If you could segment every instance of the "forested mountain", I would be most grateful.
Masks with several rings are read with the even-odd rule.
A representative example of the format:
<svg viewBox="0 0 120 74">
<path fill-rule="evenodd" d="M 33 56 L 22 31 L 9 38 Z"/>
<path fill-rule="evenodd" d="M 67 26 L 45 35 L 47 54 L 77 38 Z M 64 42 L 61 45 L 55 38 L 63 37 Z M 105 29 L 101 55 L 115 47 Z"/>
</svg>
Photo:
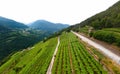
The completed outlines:
<svg viewBox="0 0 120 74">
<path fill-rule="evenodd" d="M 69 25 L 66 24 L 56 23 L 49 22 L 45 20 L 38 20 L 34 22 L 30 24 L 29 23 L 29 27 L 40 30 L 46 32 L 53 33 L 58 31 L 64 28 L 67 28 Z"/>
<path fill-rule="evenodd" d="M 5 27 L 3 28 L 14 29 L 24 29 L 29 27 L 27 26 L 22 23 L 17 22 L 13 20 L 2 17 L 0 17 L 0 26 Z"/>
<path fill-rule="evenodd" d="M 79 26 L 83 26 L 88 25 L 92 26 L 96 29 L 107 28 L 115 27 L 113 28 L 120 27 L 120 1 L 118 1 L 118 2 L 106 10 L 91 17 L 80 23 L 76 24 L 76 28 Z"/>
<path fill-rule="evenodd" d="M 7 31 L 9 31 L 12 30 L 1 25 L 0 26 L 0 31 L 1 33 Z"/>
<path fill-rule="evenodd" d="M 86 34 L 86 35 L 94 38 L 107 43 L 113 45 L 120 47 L 120 1 L 119 1 L 112 6 L 106 10 L 91 17 L 82 22 L 72 26 L 67 29 L 69 30 L 74 29 L 72 30 L 76 31 Z M 120 49 L 119 50 L 120 52 Z"/>
<path fill-rule="evenodd" d="M 28 26 L 25 25 L 21 23 L 17 22 L 13 20 L 2 17 L 0 17 L 0 62 L 2 63 L 1 61 L 6 57 L 11 54 L 15 52 L 23 49 L 29 47 L 27 46 L 31 46 L 37 42 L 44 39 L 44 37 L 46 37 L 49 35 L 44 33 L 44 32 L 37 30 L 29 29 Z"/>
<path fill-rule="evenodd" d="M 17 22 L 13 20 L 2 17 L 0 17 L 0 63 L 3 63 L 4 61 L 3 59 L 9 55 L 15 52 L 26 48 L 31 46 L 40 41 L 45 39 L 55 32 L 56 32 L 64 28 L 68 27 L 68 25 L 59 24 L 59 25 L 49 22 L 41 20 L 42 21 L 37 21 L 31 24 L 30 27 L 22 23 Z"/>
<path fill-rule="evenodd" d="M 27 26 L 18 22 L 12 21 L 14 20 L 5 19 L 0 21 L 0 74 L 45 74 L 49 73 L 56 74 L 56 73 L 61 74 L 109 74 L 120 74 L 120 68 L 117 63 L 118 61 L 119 63 L 119 57 L 117 57 L 117 61 L 110 58 L 113 58 L 104 53 L 105 49 L 104 47 L 102 48 L 102 44 L 101 47 L 98 42 L 94 43 L 91 42 L 91 44 L 96 44 L 96 48 L 93 46 L 91 46 L 89 41 L 87 41 L 83 42 L 83 38 L 79 38 L 77 35 L 77 32 L 91 40 L 97 39 L 102 42 L 103 41 L 108 43 L 112 45 L 109 46 L 116 45 L 120 47 L 120 1 L 105 11 L 102 12 L 93 16 L 78 24 L 68 27 L 69 25 L 58 23 L 53 23 L 43 20 L 38 20 L 32 23 Z M 103 51 L 99 50 L 98 50 L 100 46 Z M 105 48 L 108 53 L 109 49 Z M 116 51 L 118 49 L 116 49 L 112 51 Z M 112 55 L 112 53 L 111 49 L 110 51 Z M 77 31 L 76 34 L 74 31 Z"/>
</svg>

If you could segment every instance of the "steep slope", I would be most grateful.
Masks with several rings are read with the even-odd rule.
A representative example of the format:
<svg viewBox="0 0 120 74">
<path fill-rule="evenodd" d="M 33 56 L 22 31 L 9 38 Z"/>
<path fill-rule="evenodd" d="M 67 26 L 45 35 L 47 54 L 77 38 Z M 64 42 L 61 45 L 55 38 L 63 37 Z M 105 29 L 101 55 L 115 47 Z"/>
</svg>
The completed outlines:
<svg viewBox="0 0 120 74">
<path fill-rule="evenodd" d="M 77 24 L 72 27 L 69 27 L 69 29 L 73 29 L 75 31 L 79 31 L 85 34 L 89 35 L 89 36 L 99 40 L 107 43 L 113 45 L 120 47 L 120 31 L 119 33 L 120 29 L 120 1 L 118 1 L 118 2 L 109 8 L 107 10 L 93 16 L 80 23 Z M 120 50 L 119 47 L 118 50 Z"/>
<path fill-rule="evenodd" d="M 0 64 L 4 62 L 4 61 L 3 59 L 7 57 L 9 55 L 15 52 L 28 47 L 29 46 L 31 46 L 37 42 L 44 39 L 44 37 L 46 37 L 49 35 L 44 33 L 44 32 L 37 30 L 29 29 L 28 26 L 27 26 L 23 24 L 10 19 L 5 18 L 1 17 L 0 18 Z"/>
<path fill-rule="evenodd" d="M 118 1 L 118 2 L 106 10 L 91 17 L 80 23 L 76 24 L 75 28 L 76 27 L 77 28 L 79 26 L 83 26 L 88 25 L 92 26 L 96 29 L 107 28 L 113 27 L 117 28 L 115 27 L 120 27 L 120 1 Z"/>
<path fill-rule="evenodd" d="M 119 68 L 115 65 L 108 59 L 102 54 L 97 51 L 97 50 L 92 47 L 87 45 L 77 37 L 74 34 L 66 32 L 62 32 L 60 36 L 60 44 L 58 48 L 57 54 L 54 56 L 55 60 L 52 68 L 52 74 L 60 73 L 71 74 L 80 74 L 78 73 L 87 74 L 110 74 L 108 73 L 118 74 L 120 73 Z M 0 74 L 38 74 L 38 73 L 42 74 L 46 74 L 47 70 L 56 47 L 57 43 L 57 37 L 54 37 L 44 42 L 42 41 L 29 48 L 25 49 L 22 51 L 17 52 L 10 57 L 4 64 L 0 66 Z M 110 72 L 108 69 L 109 66 Z M 114 71 L 115 73 L 112 72 Z"/>
<path fill-rule="evenodd" d="M 30 27 L 36 29 L 38 29 L 45 32 L 53 33 L 58 31 L 64 28 L 66 28 L 70 25 L 57 23 L 56 24 L 54 23 L 43 20 L 38 20 L 36 21 L 31 24 L 29 24 Z"/>
<path fill-rule="evenodd" d="M 7 62 L 1 66 L 0 67 L 0 74 L 17 74 L 15 73 L 20 74 L 34 74 L 36 73 L 45 74 L 47 70 L 47 66 L 48 67 L 50 62 L 56 46 L 57 42 L 57 37 L 53 38 L 52 38 L 45 42 L 40 42 L 34 45 L 33 47 L 25 49 L 22 51 L 20 51 L 11 56 Z"/>
<path fill-rule="evenodd" d="M 42 21 L 37 21 L 30 26 L 31 28 L 30 28 L 27 26 L 21 23 L 17 22 L 13 20 L 2 17 L 0 17 L 0 64 L 4 63 L 4 62 L 3 58 L 4 59 L 9 55 L 14 53 L 15 52 L 31 46 L 36 43 L 40 41 L 41 40 L 42 40 L 46 41 L 47 37 L 48 37 L 55 32 L 61 30 L 63 28 L 68 27 L 68 25 L 64 25 L 59 23 L 59 25 L 49 22 L 41 20 Z M 31 29 L 32 27 L 34 29 Z"/>
</svg>

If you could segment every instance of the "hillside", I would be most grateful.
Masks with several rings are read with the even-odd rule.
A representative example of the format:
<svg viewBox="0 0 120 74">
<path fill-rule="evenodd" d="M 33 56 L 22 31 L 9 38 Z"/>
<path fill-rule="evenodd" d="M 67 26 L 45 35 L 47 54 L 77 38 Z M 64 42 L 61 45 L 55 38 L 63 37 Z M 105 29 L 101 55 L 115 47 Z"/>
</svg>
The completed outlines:
<svg viewBox="0 0 120 74">
<path fill-rule="evenodd" d="M 29 25 L 30 28 L 36 29 L 46 32 L 53 33 L 61 30 L 68 27 L 70 25 L 58 23 L 54 23 L 44 20 L 38 20 L 30 24 Z"/>
<path fill-rule="evenodd" d="M 29 27 L 27 26 L 22 23 L 17 22 L 13 20 L 2 17 L 0 17 L 0 26 L 2 26 L 9 29 L 24 29 Z"/>
<path fill-rule="evenodd" d="M 30 30 L 25 31 L 27 30 L 14 30 L 16 31 L 11 31 L 7 32 L 3 31 L 5 32 L 0 33 L 0 62 L 6 57 L 11 54 L 15 52 L 31 46 L 37 42 L 44 39 L 44 37 L 49 36 L 43 33 L 45 32 L 40 31 Z"/>
<path fill-rule="evenodd" d="M 57 41 L 57 38 L 52 38 L 47 41 L 45 42 L 40 42 L 34 45 L 33 47 L 25 49 L 22 51 L 20 51 L 11 56 L 5 64 L 0 67 L 0 74 L 8 74 L 12 73 L 12 74 L 16 73 L 19 74 L 17 73 L 22 74 L 33 74 L 38 73 L 45 74 L 46 71 L 50 61 L 51 61 L 52 55 L 55 49 Z M 7 70 L 5 69 L 8 68 Z M 14 62 L 14 66 L 13 64 Z"/>
<path fill-rule="evenodd" d="M 7 31 L 9 31 L 12 30 L 1 25 L 0 26 L 0 31 L 1 33 Z"/>
<path fill-rule="evenodd" d="M 78 38 L 77 40 L 76 36 L 71 33 L 65 33 L 65 32 L 60 35 L 60 42 L 61 42 L 58 50 L 56 56 L 55 61 L 53 65 L 52 72 L 52 74 L 60 73 L 61 74 L 63 71 L 65 74 L 69 73 L 68 74 L 74 73 L 70 70 L 73 70 L 75 74 L 79 73 L 79 72 L 84 74 L 89 73 L 97 74 L 100 73 L 107 74 L 107 72 L 103 69 L 102 65 L 101 65 L 88 53 L 86 49 L 82 43 L 79 43 Z M 32 74 L 36 73 L 45 74 L 47 70 L 48 66 L 50 62 L 54 51 L 55 51 L 55 47 L 57 43 L 57 38 L 52 38 L 50 39 L 44 43 L 41 42 L 35 45 L 31 48 L 16 53 L 12 56 L 11 57 L 5 64 L 0 67 L 0 72 L 1 74 L 8 73 L 8 74 L 10 73 L 27 74 L 31 73 Z M 84 67 L 85 65 L 89 67 L 87 68 Z M 87 61 L 88 59 L 89 61 L 89 62 Z M 71 46 L 68 45 L 70 44 Z M 80 61 L 82 62 L 79 62 Z M 90 65 L 92 66 L 89 66 Z M 97 69 L 94 69 L 95 68 Z"/>
<path fill-rule="evenodd" d="M 94 48 L 90 46 L 86 46 L 88 45 L 86 44 L 73 34 L 69 32 L 69 33 L 64 31 L 64 33 L 63 31 L 59 37 L 60 38 L 60 42 L 57 53 L 53 56 L 54 51 L 55 53 L 55 48 L 57 44 L 57 37 L 53 37 L 53 38 L 46 40 L 48 41 L 42 42 L 42 41 L 36 44 L 31 47 L 18 52 L 17 52 L 10 57 L 4 64 L 0 66 L 0 74 L 35 74 L 35 73 L 46 74 L 46 73 L 48 69 L 48 65 L 49 67 L 52 57 L 56 58 L 54 60 L 54 61 L 51 72 L 53 74 L 59 73 L 60 74 L 64 73 L 65 74 L 80 74 L 78 73 L 87 74 L 106 74 L 114 72 L 115 74 L 119 74 L 120 73 L 119 68 L 114 65 L 112 61 L 107 58 L 102 54 L 99 52 Z"/>
<path fill-rule="evenodd" d="M 83 26 L 87 25 L 92 26 L 96 29 L 107 28 L 115 27 L 114 28 L 120 27 L 120 1 L 118 1 L 118 2 L 106 10 L 91 17 L 80 23 L 76 24 L 75 28 L 76 27 L 77 28 L 79 26 Z"/>
<path fill-rule="evenodd" d="M 27 26 L 23 24 L 10 19 L 5 18 L 1 17 L 0 18 L 0 64 L 1 64 L 6 60 L 4 59 L 8 57 L 7 56 L 14 53 L 15 52 L 31 46 L 37 42 L 39 42 L 39 41 L 44 39 L 44 37 L 47 37 L 51 34 L 43 32 L 39 30 L 37 30 L 29 29 L 28 26 Z"/>
<path fill-rule="evenodd" d="M 69 27 L 69 29 L 73 29 L 75 31 L 83 33 L 87 35 L 88 36 L 92 37 L 96 39 L 107 43 L 113 45 L 118 46 L 118 50 L 120 51 L 119 46 L 120 48 L 120 31 L 119 33 L 120 29 L 120 12 L 119 14 L 120 10 L 120 1 L 118 1 L 118 2 L 106 10 L 91 17 L 82 22 L 77 24 L 72 27 Z"/>
<path fill-rule="evenodd" d="M 38 20 L 30 24 L 26 27 L 18 22 L 15 23 L 20 25 L 18 26 L 15 25 L 15 27 L 11 25 L 11 22 L 0 25 L 0 74 L 120 74 L 120 54 L 114 53 L 116 52 L 120 52 L 120 2 L 119 0 L 118 2 L 106 10 L 91 17 L 82 22 L 75 25 L 70 26 L 65 24 L 57 23 L 53 23 L 48 21 L 42 20 Z M 116 49 L 112 50 L 112 47 L 115 47 L 119 49 Z M 103 44 L 101 44 L 97 41 L 103 42 Z M 110 47 L 111 49 L 107 48 Z"/>
</svg>

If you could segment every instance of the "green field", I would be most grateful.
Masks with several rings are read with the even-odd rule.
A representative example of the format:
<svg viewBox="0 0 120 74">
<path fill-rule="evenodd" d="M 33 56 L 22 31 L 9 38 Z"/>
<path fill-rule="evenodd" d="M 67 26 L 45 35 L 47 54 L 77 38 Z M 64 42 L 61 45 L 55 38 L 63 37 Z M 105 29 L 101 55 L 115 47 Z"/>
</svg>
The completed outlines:
<svg viewBox="0 0 120 74">
<path fill-rule="evenodd" d="M 0 74 L 39 74 L 37 73 L 41 74 L 45 74 L 49 65 L 50 62 L 56 46 L 57 44 L 57 38 L 52 38 L 47 41 L 45 42 L 40 42 L 32 47 L 27 49 L 25 49 L 22 51 L 20 51 L 11 56 L 9 60 L 0 67 Z"/>
<path fill-rule="evenodd" d="M 60 38 L 61 38 L 60 44 L 56 57 L 52 71 L 53 74 L 107 74 L 107 72 L 105 71 L 100 63 L 94 59 L 94 57 L 88 52 L 83 44 L 79 42 L 76 36 L 71 33 L 63 33 Z"/>
</svg>

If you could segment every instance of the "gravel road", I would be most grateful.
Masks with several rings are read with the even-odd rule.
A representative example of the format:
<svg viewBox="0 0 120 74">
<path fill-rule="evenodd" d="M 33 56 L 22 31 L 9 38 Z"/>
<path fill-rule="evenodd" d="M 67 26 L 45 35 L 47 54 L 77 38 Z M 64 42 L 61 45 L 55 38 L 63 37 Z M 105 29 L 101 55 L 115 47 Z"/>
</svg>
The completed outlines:
<svg viewBox="0 0 120 74">
<path fill-rule="evenodd" d="M 80 39 L 94 47 L 103 52 L 103 54 L 104 54 L 113 60 L 120 65 L 120 56 L 119 56 L 114 53 L 110 51 L 108 51 L 110 50 L 97 43 L 89 39 L 88 38 L 81 35 L 75 32 L 71 31 L 71 32 L 80 38 Z"/>
</svg>

